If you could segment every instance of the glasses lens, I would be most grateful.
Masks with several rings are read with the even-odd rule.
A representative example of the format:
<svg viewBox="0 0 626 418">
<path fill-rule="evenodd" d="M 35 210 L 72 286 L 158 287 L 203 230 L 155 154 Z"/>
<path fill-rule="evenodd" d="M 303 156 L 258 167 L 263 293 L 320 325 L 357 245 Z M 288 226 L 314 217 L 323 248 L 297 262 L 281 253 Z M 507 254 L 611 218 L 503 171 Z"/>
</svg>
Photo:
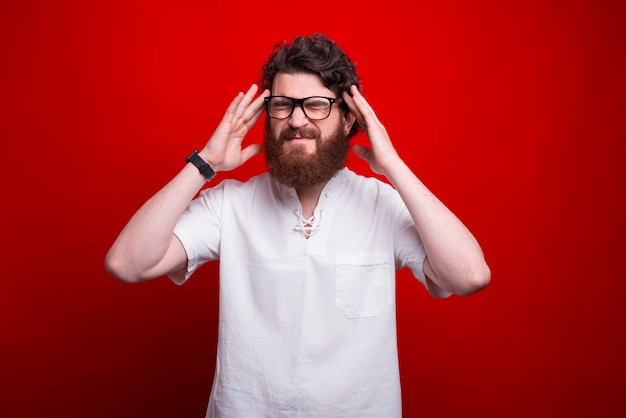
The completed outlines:
<svg viewBox="0 0 626 418">
<path fill-rule="evenodd" d="M 284 119 L 290 116 L 293 110 L 294 105 L 294 101 L 290 98 L 277 96 L 278 97 L 270 97 L 268 104 L 268 112 L 271 117 L 278 119 Z"/>
<path fill-rule="evenodd" d="M 306 115 L 311 119 L 317 120 L 326 118 L 330 115 L 331 103 L 328 98 L 320 97 L 311 97 L 306 99 L 303 103 Z"/>
</svg>

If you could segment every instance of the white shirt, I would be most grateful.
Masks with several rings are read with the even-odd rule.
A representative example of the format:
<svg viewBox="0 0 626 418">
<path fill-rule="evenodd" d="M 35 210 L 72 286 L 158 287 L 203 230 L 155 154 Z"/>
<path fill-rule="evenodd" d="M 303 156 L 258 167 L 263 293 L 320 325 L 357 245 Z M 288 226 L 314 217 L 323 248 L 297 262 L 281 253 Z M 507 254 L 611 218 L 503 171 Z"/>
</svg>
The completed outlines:
<svg viewBox="0 0 626 418">
<path fill-rule="evenodd" d="M 219 339 L 216 368 L 207 417 L 401 417 L 401 403 L 397 351 L 395 307 L 395 269 L 408 267 L 419 280 L 426 285 L 422 269 L 425 251 L 408 212 L 398 194 L 392 187 L 375 179 L 359 176 L 344 168 L 332 178 L 322 192 L 314 215 L 319 224 L 318 232 L 306 240 L 299 220 L 300 204 L 295 190 L 280 184 L 265 173 L 244 183 L 228 180 L 202 192 L 189 206 L 177 224 L 175 232 L 187 252 L 189 269 L 184 277 L 170 276 L 180 285 L 205 262 L 220 259 Z"/>
</svg>

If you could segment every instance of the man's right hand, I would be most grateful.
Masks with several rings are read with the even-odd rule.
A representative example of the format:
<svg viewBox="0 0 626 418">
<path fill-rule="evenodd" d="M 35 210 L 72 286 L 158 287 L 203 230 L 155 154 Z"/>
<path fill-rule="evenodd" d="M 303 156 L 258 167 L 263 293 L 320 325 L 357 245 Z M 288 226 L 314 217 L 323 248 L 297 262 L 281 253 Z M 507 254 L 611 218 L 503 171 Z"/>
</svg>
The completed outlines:
<svg viewBox="0 0 626 418">
<path fill-rule="evenodd" d="M 186 271 L 187 257 L 185 250 L 179 240 L 173 233 L 176 223 L 190 202 L 205 183 L 205 179 L 194 166 L 186 165 L 183 169 L 169 182 L 146 202 L 131 218 L 114 243 L 106 256 L 105 265 L 110 274 L 122 281 L 131 283 L 147 280 L 168 274 Z M 225 171 L 235 169 L 261 151 L 261 145 L 257 144 L 250 145 L 243 149 L 241 145 L 244 138 L 263 112 L 264 97 L 269 96 L 269 89 L 255 99 L 253 99 L 259 88 L 253 84 L 245 95 L 241 93 L 232 101 L 214 133 L 200 153 L 201 157 L 210 164 L 214 171 Z"/>
<path fill-rule="evenodd" d="M 244 164 L 247 160 L 261 152 L 262 148 L 258 143 L 252 144 L 242 149 L 242 141 L 264 111 L 264 98 L 270 96 L 270 91 L 266 90 L 254 100 L 254 97 L 258 90 L 258 86 L 254 83 L 245 94 L 240 92 L 230 104 L 217 128 L 205 146 L 199 153 L 202 158 L 207 161 L 215 172 L 232 170 Z"/>
</svg>

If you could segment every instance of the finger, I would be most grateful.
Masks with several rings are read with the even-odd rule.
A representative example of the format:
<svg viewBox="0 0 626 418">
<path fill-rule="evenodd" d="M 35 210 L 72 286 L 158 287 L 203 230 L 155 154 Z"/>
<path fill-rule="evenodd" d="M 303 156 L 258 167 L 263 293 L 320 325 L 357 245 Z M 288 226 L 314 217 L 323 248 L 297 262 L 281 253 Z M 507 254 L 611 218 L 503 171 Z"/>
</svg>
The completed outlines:
<svg viewBox="0 0 626 418">
<path fill-rule="evenodd" d="M 350 89 L 351 97 L 353 105 L 357 109 L 361 119 L 359 122 L 363 125 L 371 124 L 376 121 L 375 116 L 373 121 L 372 119 L 373 111 L 361 93 L 355 85 L 352 85 Z"/>
<path fill-rule="evenodd" d="M 369 157 L 371 150 L 361 145 L 357 144 L 355 144 L 352 148 L 353 152 L 358 156 L 368 162 L 369 162 Z"/>
<path fill-rule="evenodd" d="M 247 119 L 241 121 L 241 122 L 246 133 L 255 125 L 262 114 L 264 110 L 263 108 L 258 108 L 255 112 L 250 115 L 246 115 Z M 247 111 L 250 112 L 250 109 Z M 243 137 L 240 139 L 243 140 Z"/>
<path fill-rule="evenodd" d="M 241 123 L 242 123 L 244 128 L 248 131 L 254 126 L 265 110 L 264 99 L 266 97 L 269 95 L 269 90 L 264 90 L 266 91 L 251 103 L 246 112 L 242 117 Z"/>
<path fill-rule="evenodd" d="M 258 90 L 258 85 L 256 84 L 252 84 L 246 93 L 242 102 L 242 104 L 246 105 L 247 106 L 252 101 Z"/>
<path fill-rule="evenodd" d="M 245 148 L 241 151 L 242 163 L 246 162 L 248 160 L 261 152 L 262 148 L 263 147 L 259 144 L 251 144 Z"/>
<path fill-rule="evenodd" d="M 254 124 L 260 117 L 263 113 L 265 109 L 264 106 L 260 106 L 262 107 L 257 108 L 254 113 L 250 119 L 250 123 L 251 122 Z"/>
<path fill-rule="evenodd" d="M 243 93 L 239 92 L 229 105 L 226 110 L 224 119 L 226 119 L 227 115 L 231 117 L 235 112 L 240 103 L 243 98 Z"/>
<path fill-rule="evenodd" d="M 357 108 L 358 108 L 365 122 L 379 123 L 378 119 L 375 113 L 372 108 L 364 97 L 355 85 L 352 85 L 350 91 L 352 95 L 352 100 Z"/>
<path fill-rule="evenodd" d="M 366 133 L 370 139 L 372 135 L 380 131 L 385 131 L 383 124 L 379 120 L 372 108 L 360 92 L 357 87 L 353 85 L 350 90 L 352 94 L 351 100 L 356 110 L 352 112 L 357 116 L 357 120 L 361 126 L 365 129 Z"/>
<path fill-rule="evenodd" d="M 223 129 L 223 127 L 232 124 L 233 119 L 237 108 L 243 98 L 243 93 L 239 92 L 235 98 L 231 102 L 224 113 L 219 125 L 218 124 L 218 129 Z"/>
<path fill-rule="evenodd" d="M 238 105 L 234 115 L 235 118 L 242 117 L 245 113 L 248 107 L 252 101 L 255 95 L 258 90 L 258 86 L 256 84 L 252 84 L 248 90 L 243 96 L 241 100 Z"/>
<path fill-rule="evenodd" d="M 355 118 L 357 122 L 361 127 L 365 129 L 366 127 L 365 119 L 360 111 L 356 106 L 352 98 L 349 93 L 344 91 L 343 96 L 345 102 L 350 112 Z"/>
<path fill-rule="evenodd" d="M 270 95 L 270 92 L 267 88 L 263 93 L 256 98 L 250 105 L 246 111 L 245 115 L 243 117 L 245 125 L 250 123 L 249 122 L 255 123 L 262 113 L 265 107 L 265 103 L 264 99 Z"/>
</svg>

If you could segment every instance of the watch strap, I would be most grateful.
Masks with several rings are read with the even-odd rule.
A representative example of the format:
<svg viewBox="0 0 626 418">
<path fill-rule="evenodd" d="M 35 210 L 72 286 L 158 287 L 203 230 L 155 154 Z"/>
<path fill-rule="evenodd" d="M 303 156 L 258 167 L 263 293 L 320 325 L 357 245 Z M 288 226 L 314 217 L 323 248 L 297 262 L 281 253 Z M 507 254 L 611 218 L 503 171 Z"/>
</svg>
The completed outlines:
<svg viewBox="0 0 626 418">
<path fill-rule="evenodd" d="M 186 159 L 186 163 L 192 163 L 200 172 L 207 180 L 211 180 L 216 174 L 209 164 L 200 157 L 198 150 L 194 150 Z"/>
</svg>

